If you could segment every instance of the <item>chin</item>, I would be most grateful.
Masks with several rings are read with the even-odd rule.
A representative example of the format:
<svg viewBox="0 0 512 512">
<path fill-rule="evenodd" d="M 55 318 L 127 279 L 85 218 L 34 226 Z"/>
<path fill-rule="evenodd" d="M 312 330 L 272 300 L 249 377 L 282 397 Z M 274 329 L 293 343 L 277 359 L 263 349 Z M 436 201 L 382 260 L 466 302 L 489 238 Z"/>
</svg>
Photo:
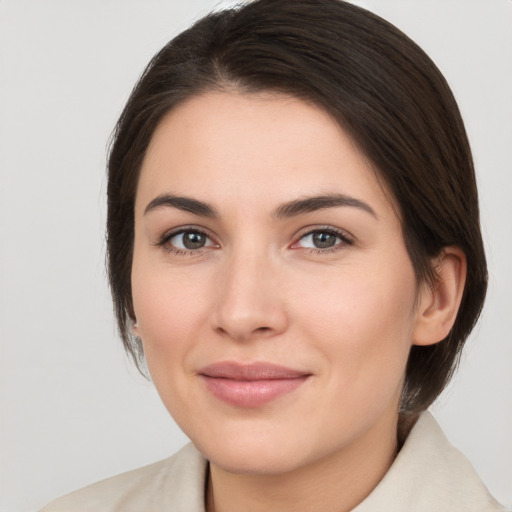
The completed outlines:
<svg viewBox="0 0 512 512">
<path fill-rule="evenodd" d="M 278 475 L 288 473 L 301 466 L 306 462 L 298 458 L 300 451 L 297 447 L 291 452 L 288 450 L 282 450 L 279 445 L 269 446 L 250 446 L 254 443 L 246 443 L 246 446 L 242 447 L 236 444 L 229 448 L 223 446 L 219 449 L 205 450 L 200 450 L 211 463 L 216 466 L 227 472 L 236 474 L 265 475 Z"/>
<path fill-rule="evenodd" d="M 199 451 L 214 465 L 225 471 L 236 474 L 271 475 L 286 474 L 316 461 L 329 453 L 329 447 L 318 445 L 321 440 L 316 437 L 308 440 L 304 432 L 298 432 L 297 423 L 293 429 L 288 425 L 270 424 L 263 422 L 250 425 L 242 422 L 226 430 L 216 432 L 213 428 L 207 436 L 203 432 L 196 436 L 191 436 L 191 440 Z"/>
</svg>

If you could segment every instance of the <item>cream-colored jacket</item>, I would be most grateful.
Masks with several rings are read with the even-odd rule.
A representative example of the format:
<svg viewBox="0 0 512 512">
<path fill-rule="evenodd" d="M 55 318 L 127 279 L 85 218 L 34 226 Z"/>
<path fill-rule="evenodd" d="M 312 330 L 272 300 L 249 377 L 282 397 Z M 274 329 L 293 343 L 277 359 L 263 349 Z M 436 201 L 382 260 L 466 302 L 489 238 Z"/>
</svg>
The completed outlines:
<svg viewBox="0 0 512 512">
<path fill-rule="evenodd" d="M 506 510 L 493 499 L 467 459 L 447 441 L 440 428 L 430 413 L 425 412 L 420 417 L 388 472 L 367 498 L 355 508 L 353 512 L 495 512 Z M 204 493 L 207 462 L 191 443 L 174 455 L 163 461 L 110 478 L 58 499 L 46 507 L 40 512 L 204 512 Z"/>
</svg>

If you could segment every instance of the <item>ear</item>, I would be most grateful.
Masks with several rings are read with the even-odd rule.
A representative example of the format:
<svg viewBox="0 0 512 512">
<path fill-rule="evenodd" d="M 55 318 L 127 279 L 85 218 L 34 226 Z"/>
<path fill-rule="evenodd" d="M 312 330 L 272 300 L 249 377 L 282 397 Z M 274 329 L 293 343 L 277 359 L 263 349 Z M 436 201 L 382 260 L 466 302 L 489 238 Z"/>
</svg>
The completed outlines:
<svg viewBox="0 0 512 512">
<path fill-rule="evenodd" d="M 416 321 L 412 341 L 413 345 L 420 345 L 424 346 L 434 344 L 444 339 L 449 333 L 455 321 L 462 297 L 466 279 L 467 265 L 465 255 L 460 248 L 453 246 L 445 247 L 441 254 L 434 262 L 434 267 L 436 274 L 433 286 L 426 284 L 422 286 L 419 297 Z"/>
<path fill-rule="evenodd" d="M 132 330 L 134 335 L 137 337 L 140 337 L 140 333 L 139 329 L 138 322 L 135 320 L 133 324 Z"/>
</svg>

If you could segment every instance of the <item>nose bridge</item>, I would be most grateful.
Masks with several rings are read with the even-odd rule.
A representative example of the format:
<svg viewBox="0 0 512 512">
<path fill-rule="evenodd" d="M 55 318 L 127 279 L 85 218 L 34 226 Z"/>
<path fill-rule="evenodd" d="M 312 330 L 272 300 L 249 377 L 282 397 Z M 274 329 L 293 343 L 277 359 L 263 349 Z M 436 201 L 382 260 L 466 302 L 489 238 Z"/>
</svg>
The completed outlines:
<svg viewBox="0 0 512 512">
<path fill-rule="evenodd" d="M 233 250 L 223 263 L 223 269 L 220 276 L 219 293 L 213 317 L 214 328 L 238 340 L 243 340 L 258 335 L 264 334 L 268 336 L 282 332 L 286 327 L 287 321 L 283 298 L 279 293 L 278 284 L 279 280 L 277 264 L 272 259 L 264 248 L 251 246 L 237 250 Z"/>
</svg>

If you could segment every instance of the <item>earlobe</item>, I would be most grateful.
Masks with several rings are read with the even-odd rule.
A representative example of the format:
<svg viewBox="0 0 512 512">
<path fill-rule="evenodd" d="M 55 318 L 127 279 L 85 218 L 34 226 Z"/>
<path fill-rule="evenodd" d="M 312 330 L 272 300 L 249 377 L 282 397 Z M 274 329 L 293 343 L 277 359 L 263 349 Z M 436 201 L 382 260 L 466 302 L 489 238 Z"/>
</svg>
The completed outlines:
<svg viewBox="0 0 512 512">
<path fill-rule="evenodd" d="M 135 320 L 133 324 L 132 330 L 134 335 L 137 337 L 140 337 L 140 333 L 139 330 L 138 322 Z"/>
<path fill-rule="evenodd" d="M 432 287 L 425 284 L 420 292 L 417 312 L 416 323 L 413 334 L 412 344 L 426 346 L 442 341 L 449 333 L 455 321 L 463 294 L 465 284 L 467 265 L 465 255 L 459 247 L 450 246 L 445 248 L 435 262 L 436 279 Z"/>
</svg>

